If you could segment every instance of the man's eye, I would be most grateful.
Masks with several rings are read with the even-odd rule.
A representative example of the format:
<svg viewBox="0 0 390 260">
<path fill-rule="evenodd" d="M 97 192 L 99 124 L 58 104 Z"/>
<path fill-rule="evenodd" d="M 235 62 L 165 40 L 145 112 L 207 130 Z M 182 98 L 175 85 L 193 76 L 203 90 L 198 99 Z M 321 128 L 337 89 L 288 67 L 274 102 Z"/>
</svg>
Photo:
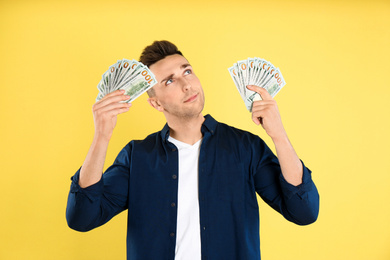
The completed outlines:
<svg viewBox="0 0 390 260">
<path fill-rule="evenodd" d="M 172 83 L 173 82 L 172 79 L 168 79 L 170 80 L 167 80 L 165 84 L 168 85 Z"/>
<path fill-rule="evenodd" d="M 189 69 L 188 69 L 183 73 L 186 75 L 191 74 L 193 72 Z"/>
</svg>

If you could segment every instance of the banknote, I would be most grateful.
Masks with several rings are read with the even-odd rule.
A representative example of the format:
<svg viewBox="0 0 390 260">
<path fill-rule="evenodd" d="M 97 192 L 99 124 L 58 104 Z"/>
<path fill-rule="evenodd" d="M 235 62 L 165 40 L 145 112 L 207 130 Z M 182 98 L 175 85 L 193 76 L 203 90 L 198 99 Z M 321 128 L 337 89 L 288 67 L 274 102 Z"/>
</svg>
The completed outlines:
<svg viewBox="0 0 390 260">
<path fill-rule="evenodd" d="M 102 78 L 97 87 L 99 91 L 96 101 L 100 100 L 106 95 L 114 91 L 121 89 L 125 90 L 125 94 L 130 96 L 130 99 L 124 102 L 131 102 L 133 101 L 156 84 L 157 82 L 153 74 L 148 67 L 141 63 L 135 60 L 122 59 L 117 61 L 117 62 L 109 67 L 107 71 L 103 73 Z"/>
<path fill-rule="evenodd" d="M 272 63 L 264 59 L 255 57 L 256 58 L 250 58 L 236 62 L 232 67 L 228 68 L 229 73 L 232 77 L 233 81 L 243 100 L 247 109 L 251 112 L 252 110 L 252 106 L 254 101 L 261 100 L 261 96 L 257 93 L 246 88 L 246 86 L 251 85 L 255 85 L 263 88 L 267 90 L 269 94 L 273 97 L 284 87 L 286 83 L 283 76 L 279 69 L 275 67 Z"/>
</svg>

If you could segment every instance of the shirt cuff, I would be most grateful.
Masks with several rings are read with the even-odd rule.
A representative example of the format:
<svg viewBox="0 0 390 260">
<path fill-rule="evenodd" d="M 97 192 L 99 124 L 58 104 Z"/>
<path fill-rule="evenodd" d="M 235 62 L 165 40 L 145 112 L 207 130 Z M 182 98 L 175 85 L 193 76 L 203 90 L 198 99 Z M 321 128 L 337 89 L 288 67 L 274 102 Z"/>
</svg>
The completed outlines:
<svg viewBox="0 0 390 260">
<path fill-rule="evenodd" d="M 103 182 L 103 178 L 102 178 L 96 183 L 85 188 L 80 187 L 79 184 L 79 177 L 81 168 L 81 166 L 77 172 L 76 172 L 74 176 L 71 177 L 72 182 L 71 184 L 70 191 L 71 193 L 82 194 L 84 195 L 92 202 L 98 199 L 103 192 L 103 188 L 104 184 Z"/>
<path fill-rule="evenodd" d="M 288 198 L 289 200 L 292 196 L 297 195 L 302 199 L 303 199 L 303 194 L 311 190 L 313 186 L 313 182 L 311 177 L 311 173 L 310 169 L 307 168 L 301 160 L 303 170 L 302 183 L 296 186 L 293 185 L 286 181 L 282 173 L 279 177 L 281 186 L 284 195 Z"/>
</svg>

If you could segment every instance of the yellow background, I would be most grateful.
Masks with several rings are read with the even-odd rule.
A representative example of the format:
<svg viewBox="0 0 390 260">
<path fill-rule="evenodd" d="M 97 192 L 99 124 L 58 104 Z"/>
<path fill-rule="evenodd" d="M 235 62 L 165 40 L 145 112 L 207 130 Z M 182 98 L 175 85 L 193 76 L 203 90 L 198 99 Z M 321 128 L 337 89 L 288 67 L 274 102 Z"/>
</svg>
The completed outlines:
<svg viewBox="0 0 390 260">
<path fill-rule="evenodd" d="M 80 233 L 67 228 L 65 210 L 71 177 L 82 163 L 92 140 L 93 130 L 92 105 L 98 92 L 96 87 L 104 71 L 119 58 L 138 58 L 143 48 L 156 40 L 166 39 L 175 43 L 192 64 L 203 85 L 206 97 L 205 114 L 210 113 L 218 120 L 258 134 L 272 147 L 272 143 L 261 127 L 253 124 L 227 70 L 236 61 L 255 56 L 265 58 L 281 69 L 287 84 L 276 97 L 285 127 L 296 150 L 311 170 L 321 196 L 320 215 L 316 224 L 300 227 L 288 222 L 261 201 L 261 247 L 263 259 L 327 259 L 390 259 L 390 166 L 389 162 L 390 38 L 390 1 L 285 1 L 106 1 L 0 1 L 0 8 L 0 143 L 1 177 L 0 200 L 0 259 L 126 259 L 126 211 L 104 226 L 87 233 Z M 145 94 L 134 102 L 130 112 L 120 116 L 108 152 L 106 167 L 112 162 L 121 148 L 131 139 L 142 139 L 150 133 L 160 130 L 165 122 L 164 116 L 148 106 Z"/>
</svg>

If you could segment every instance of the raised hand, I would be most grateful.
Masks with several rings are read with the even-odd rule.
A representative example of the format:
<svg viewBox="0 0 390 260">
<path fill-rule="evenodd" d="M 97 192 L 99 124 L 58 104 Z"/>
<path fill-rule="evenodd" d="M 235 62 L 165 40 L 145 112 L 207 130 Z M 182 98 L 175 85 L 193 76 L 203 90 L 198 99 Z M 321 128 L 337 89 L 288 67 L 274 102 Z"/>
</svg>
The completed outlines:
<svg viewBox="0 0 390 260">
<path fill-rule="evenodd" d="M 279 111 L 276 102 L 267 91 L 266 89 L 256 86 L 250 85 L 246 87 L 250 90 L 257 92 L 261 96 L 262 100 L 254 101 L 252 108 L 252 118 L 253 122 L 257 125 L 261 124 L 267 133 L 272 139 L 279 138 L 286 138 L 286 133 L 282 123 Z"/>
<path fill-rule="evenodd" d="M 93 105 L 93 113 L 95 128 L 95 138 L 107 141 L 109 141 L 111 137 L 116 124 L 117 119 L 117 115 L 128 111 L 132 103 L 120 102 L 121 101 L 129 100 L 130 96 L 124 95 L 125 91 L 123 90 L 118 90 L 104 96 L 104 97 Z"/>
<path fill-rule="evenodd" d="M 255 101 L 253 102 L 252 113 L 252 119 L 258 126 L 260 123 L 267 133 L 272 139 L 275 145 L 276 152 L 278 157 L 283 176 L 284 176 L 285 180 L 291 184 L 296 186 L 302 183 L 303 166 L 289 140 L 286 132 L 283 126 L 276 102 L 267 91 L 266 89 L 255 86 L 247 86 L 248 89 L 259 93 L 263 100 Z"/>
</svg>

